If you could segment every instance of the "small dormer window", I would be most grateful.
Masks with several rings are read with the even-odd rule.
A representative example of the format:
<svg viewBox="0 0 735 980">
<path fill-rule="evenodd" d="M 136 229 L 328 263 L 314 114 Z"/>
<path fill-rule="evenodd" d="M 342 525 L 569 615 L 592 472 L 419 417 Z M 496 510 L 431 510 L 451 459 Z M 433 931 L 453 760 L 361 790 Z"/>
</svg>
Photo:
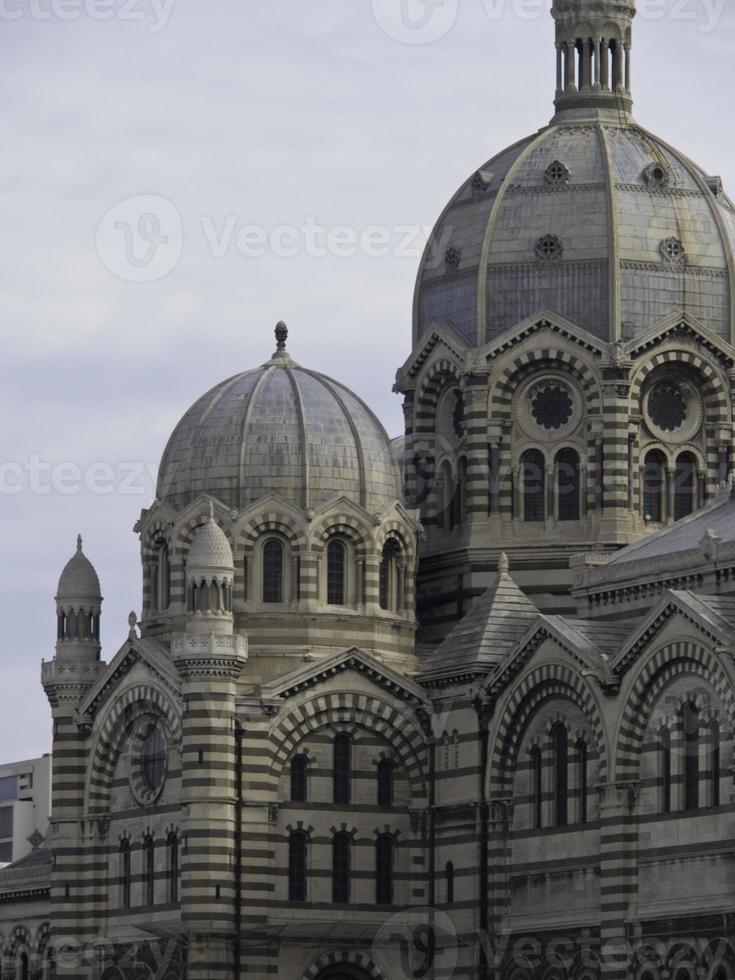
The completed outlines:
<svg viewBox="0 0 735 980">
<path fill-rule="evenodd" d="M 478 171 L 474 176 L 471 182 L 471 189 L 473 196 L 478 196 L 483 194 L 490 186 L 492 179 L 492 174 L 482 171 Z"/>
<path fill-rule="evenodd" d="M 563 253 L 563 245 L 558 237 L 551 235 L 547 235 L 538 241 L 535 249 L 537 257 L 543 260 L 548 261 L 560 259 Z"/>
<path fill-rule="evenodd" d="M 445 253 L 445 269 L 446 273 L 456 273 L 459 268 L 462 254 L 461 249 L 455 246 L 451 246 Z"/>
<path fill-rule="evenodd" d="M 569 182 L 571 175 L 567 167 L 557 159 L 545 170 L 545 178 L 548 184 L 553 185 L 563 185 Z"/>
<path fill-rule="evenodd" d="M 683 244 L 679 239 L 673 237 L 665 240 L 661 243 L 660 248 L 661 254 L 666 264 L 675 265 L 679 265 L 683 263 L 685 258 L 685 248 Z"/>
<path fill-rule="evenodd" d="M 665 188 L 669 186 L 671 182 L 671 177 L 667 168 L 662 163 L 652 163 L 643 171 L 643 177 L 647 185 L 653 188 Z"/>
</svg>

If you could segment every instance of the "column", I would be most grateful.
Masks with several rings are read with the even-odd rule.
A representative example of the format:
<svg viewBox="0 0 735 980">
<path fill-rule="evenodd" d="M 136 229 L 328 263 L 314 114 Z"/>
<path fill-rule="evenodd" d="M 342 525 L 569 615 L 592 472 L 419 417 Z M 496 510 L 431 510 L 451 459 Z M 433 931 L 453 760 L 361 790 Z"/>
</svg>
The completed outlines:
<svg viewBox="0 0 735 980">
<path fill-rule="evenodd" d="M 614 53 L 614 60 L 613 75 L 614 89 L 617 91 L 622 91 L 624 87 L 624 69 L 623 60 L 624 52 L 621 42 L 616 42 Z"/>
<path fill-rule="evenodd" d="M 626 920 L 630 906 L 635 902 L 637 891 L 637 820 L 634 811 L 639 791 L 638 783 L 604 783 L 599 787 L 600 797 L 600 865 L 601 887 L 600 946 L 602 964 L 601 977 L 605 980 L 626 980 L 630 954 L 626 930 Z"/>
<path fill-rule="evenodd" d="M 574 43 L 568 41 L 564 43 L 566 60 L 565 69 L 566 67 L 565 91 L 576 90 L 576 82 L 574 61 L 576 53 Z"/>
<path fill-rule="evenodd" d="M 598 37 L 594 39 L 595 52 L 594 63 L 594 88 L 598 91 L 601 87 L 601 68 L 602 46 L 602 39 Z"/>
<path fill-rule="evenodd" d="M 601 86 L 604 91 L 609 91 L 610 87 L 610 61 L 609 40 L 604 38 L 602 40 L 600 64 L 601 70 Z"/>
<path fill-rule="evenodd" d="M 561 94 L 563 90 L 563 52 L 561 43 L 557 42 L 556 47 L 556 88 L 557 96 Z"/>
<path fill-rule="evenodd" d="M 632 59 L 631 44 L 625 44 L 625 88 L 628 93 L 631 93 L 632 75 Z"/>
<path fill-rule="evenodd" d="M 488 450 L 488 380 L 486 375 L 477 374 L 465 377 L 463 396 L 467 467 L 465 493 L 466 509 L 464 517 L 465 523 L 470 527 L 486 528 L 489 508 L 490 488 Z"/>
<path fill-rule="evenodd" d="M 675 515 L 675 468 L 667 464 L 665 472 L 665 513 L 664 518 L 667 523 L 673 522 Z"/>
</svg>

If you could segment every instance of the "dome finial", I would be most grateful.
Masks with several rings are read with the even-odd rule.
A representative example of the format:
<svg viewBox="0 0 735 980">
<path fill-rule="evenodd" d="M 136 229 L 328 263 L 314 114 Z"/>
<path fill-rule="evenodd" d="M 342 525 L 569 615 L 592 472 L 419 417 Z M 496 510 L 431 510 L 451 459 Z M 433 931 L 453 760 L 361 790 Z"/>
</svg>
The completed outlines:
<svg viewBox="0 0 735 980">
<path fill-rule="evenodd" d="M 82 544 L 83 542 L 81 533 L 77 535 L 77 552 L 81 552 L 82 550 Z"/>
<path fill-rule="evenodd" d="M 509 571 L 509 561 L 506 553 L 504 552 L 500 554 L 498 561 L 498 574 L 507 574 Z"/>
<path fill-rule="evenodd" d="M 210 499 L 209 503 L 208 514 L 208 519 L 210 523 L 214 523 L 215 520 L 213 503 Z"/>
<path fill-rule="evenodd" d="M 288 334 L 288 328 L 284 321 L 279 321 L 275 329 L 275 334 L 277 342 L 277 351 L 285 351 Z"/>
</svg>

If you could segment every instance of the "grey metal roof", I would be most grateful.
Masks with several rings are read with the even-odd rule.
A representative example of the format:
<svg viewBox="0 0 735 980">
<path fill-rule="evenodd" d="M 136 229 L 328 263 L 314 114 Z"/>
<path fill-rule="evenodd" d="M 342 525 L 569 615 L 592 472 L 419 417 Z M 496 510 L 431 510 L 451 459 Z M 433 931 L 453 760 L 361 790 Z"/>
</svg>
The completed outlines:
<svg viewBox="0 0 735 980">
<path fill-rule="evenodd" d="M 57 599 L 72 599 L 99 598 L 101 593 L 99 579 L 93 566 L 82 550 L 82 539 L 80 534 L 77 539 L 77 548 L 76 552 L 66 565 L 60 577 L 57 590 Z"/>
<path fill-rule="evenodd" d="M 687 313 L 724 338 L 729 338 L 730 265 L 735 241 L 735 213 L 729 200 L 708 187 L 706 174 L 689 159 L 624 116 L 604 120 L 559 121 L 500 153 L 481 168 L 476 175 L 461 187 L 438 222 L 417 280 L 415 341 L 434 324 L 451 324 L 469 345 L 482 345 L 541 309 L 559 315 L 606 341 L 610 338 L 610 312 L 617 309 L 623 337 L 636 336 L 673 313 Z M 660 247 L 667 238 L 680 238 L 686 251 L 686 269 L 664 261 Z M 561 241 L 564 253 L 554 261 L 539 260 L 535 250 L 540 239 L 551 234 Z M 670 176 L 669 187 L 651 186 L 644 175 L 651 164 L 663 166 Z M 557 160 L 569 170 L 569 182 L 550 185 L 545 170 Z M 445 268 L 443 251 L 450 247 L 461 250 L 459 267 Z"/>
<path fill-rule="evenodd" d="M 539 615 L 539 610 L 514 582 L 508 572 L 507 558 L 501 556 L 496 582 L 481 595 L 467 613 L 440 644 L 422 662 L 423 672 L 432 672 L 454 669 L 469 669 L 488 668 L 501 662 L 513 649 L 515 645 Z"/>
<path fill-rule="evenodd" d="M 385 430 L 370 409 L 345 385 L 299 366 L 281 349 L 268 363 L 218 384 L 191 407 L 174 430 L 164 453 L 159 472 L 157 495 L 179 509 L 206 492 L 237 510 L 272 492 L 301 508 L 317 508 L 334 497 L 345 496 L 373 513 L 401 496 L 399 471 Z"/>
</svg>

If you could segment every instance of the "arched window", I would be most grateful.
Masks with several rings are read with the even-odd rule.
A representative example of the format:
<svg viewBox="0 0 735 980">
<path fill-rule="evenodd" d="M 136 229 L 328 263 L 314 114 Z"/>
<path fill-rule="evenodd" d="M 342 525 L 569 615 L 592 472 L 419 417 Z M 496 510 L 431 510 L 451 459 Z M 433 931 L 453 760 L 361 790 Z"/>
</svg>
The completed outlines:
<svg viewBox="0 0 735 980">
<path fill-rule="evenodd" d="M 155 558 L 152 568 L 152 608 L 156 611 L 164 611 L 168 609 L 170 602 L 170 565 L 168 545 L 162 541 L 157 543 Z"/>
<path fill-rule="evenodd" d="M 672 773 L 671 734 L 668 728 L 662 728 L 660 732 L 660 746 L 659 750 L 660 758 L 659 762 L 661 795 L 661 809 L 663 813 L 670 813 L 672 808 Z"/>
<path fill-rule="evenodd" d="M 393 904 L 394 875 L 394 839 L 388 834 L 382 834 L 377 838 L 376 845 L 376 903 L 380 905 L 388 905 Z"/>
<path fill-rule="evenodd" d="M 155 903 L 155 846 L 153 838 L 149 836 L 145 838 L 143 850 L 144 856 L 145 892 L 145 906 L 153 906 Z"/>
<path fill-rule="evenodd" d="M 697 466 L 696 459 L 692 453 L 684 452 L 679 455 L 676 461 L 674 489 L 674 519 L 679 520 L 691 514 L 696 509 L 696 494 Z"/>
<path fill-rule="evenodd" d="M 178 837 L 175 833 L 171 833 L 168 838 L 168 866 L 167 870 L 168 882 L 168 900 L 170 904 L 176 904 L 179 900 L 179 844 Z"/>
<path fill-rule="evenodd" d="M 283 603 L 284 587 L 284 550 L 283 545 L 278 539 L 270 538 L 265 544 L 263 550 L 263 603 Z"/>
<path fill-rule="evenodd" d="M 555 464 L 556 476 L 556 485 L 558 504 L 558 521 L 575 521 L 580 519 L 580 463 L 578 453 L 573 449 L 568 448 L 560 451 L 557 455 Z"/>
<path fill-rule="evenodd" d="M 379 762 L 377 769 L 377 798 L 378 806 L 385 807 L 389 807 L 393 806 L 394 798 L 394 791 L 393 787 L 394 777 L 394 767 L 392 762 L 388 759 L 384 759 Z"/>
<path fill-rule="evenodd" d="M 345 605 L 346 587 L 346 547 L 344 543 L 336 538 L 329 542 L 327 549 L 327 604 L 332 605 Z"/>
<path fill-rule="evenodd" d="M 351 836 L 346 833 L 339 833 L 334 836 L 332 846 L 332 901 L 337 904 L 347 904 L 350 900 L 351 850 Z"/>
<path fill-rule="evenodd" d="M 713 717 L 709 727 L 711 782 L 711 806 L 716 807 L 720 806 L 721 797 L 720 786 L 721 750 L 720 728 L 718 719 Z"/>
<path fill-rule="evenodd" d="M 521 467 L 522 496 L 523 500 L 523 520 L 530 523 L 545 522 L 545 495 L 546 491 L 545 472 L 545 463 L 543 454 L 537 450 L 530 450 L 524 454 Z"/>
<path fill-rule="evenodd" d="M 555 826 L 566 826 L 568 821 L 568 749 L 567 732 L 564 724 L 558 723 L 552 728 L 552 740 L 554 760 L 554 798 Z"/>
<path fill-rule="evenodd" d="M 643 497 L 644 519 L 650 522 L 659 523 L 663 521 L 665 512 L 665 505 L 664 500 L 666 481 L 666 458 L 660 450 L 653 450 L 646 455 L 643 473 L 644 488 Z"/>
<path fill-rule="evenodd" d="M 456 524 L 456 512 L 455 503 L 457 488 L 450 462 L 443 462 L 440 472 L 441 490 L 442 495 L 441 506 L 441 527 L 445 530 L 450 531 Z"/>
<path fill-rule="evenodd" d="M 576 746 L 577 754 L 577 778 L 579 797 L 579 823 L 587 823 L 588 769 L 588 752 L 587 745 L 584 739 L 579 739 Z"/>
<path fill-rule="evenodd" d="M 349 805 L 351 796 L 351 740 L 349 735 L 345 733 L 340 733 L 335 736 L 333 747 L 333 803 L 341 805 Z"/>
<path fill-rule="evenodd" d="M 699 806 L 699 716 L 697 708 L 688 701 L 682 708 L 682 723 L 684 739 L 684 809 L 689 810 L 696 810 Z"/>
<path fill-rule="evenodd" d="M 459 462 L 457 483 L 455 489 L 452 501 L 452 516 L 451 527 L 459 527 L 464 523 L 466 511 L 466 500 L 468 477 L 468 466 L 466 458 L 462 458 Z"/>
<path fill-rule="evenodd" d="M 400 609 L 403 605 L 400 586 L 400 572 L 399 565 L 400 547 L 396 539 L 389 539 L 384 545 L 380 564 L 379 583 L 379 600 L 381 609 L 396 611 Z"/>
<path fill-rule="evenodd" d="M 19 980 L 29 980 L 30 974 L 28 953 L 24 952 L 20 954 L 18 974 Z"/>
<path fill-rule="evenodd" d="M 533 746 L 530 751 L 531 770 L 532 821 L 534 829 L 541 829 L 543 824 L 543 771 L 542 754 L 539 746 Z"/>
<path fill-rule="evenodd" d="M 454 904 L 454 866 L 451 861 L 446 863 L 445 870 L 447 904 Z"/>
<path fill-rule="evenodd" d="M 120 876 L 121 890 L 121 899 L 120 904 L 123 909 L 129 909 L 131 906 L 131 862 L 130 843 L 128 839 L 125 839 L 120 842 L 119 853 Z"/>
<path fill-rule="evenodd" d="M 302 831 L 292 832 L 289 838 L 289 854 L 288 875 L 289 901 L 303 903 L 307 898 L 307 837 Z"/>
<path fill-rule="evenodd" d="M 290 779 L 290 798 L 291 802 L 303 803 L 307 801 L 307 767 L 308 765 L 306 756 L 302 754 L 298 754 L 293 757 L 291 762 Z"/>
</svg>

